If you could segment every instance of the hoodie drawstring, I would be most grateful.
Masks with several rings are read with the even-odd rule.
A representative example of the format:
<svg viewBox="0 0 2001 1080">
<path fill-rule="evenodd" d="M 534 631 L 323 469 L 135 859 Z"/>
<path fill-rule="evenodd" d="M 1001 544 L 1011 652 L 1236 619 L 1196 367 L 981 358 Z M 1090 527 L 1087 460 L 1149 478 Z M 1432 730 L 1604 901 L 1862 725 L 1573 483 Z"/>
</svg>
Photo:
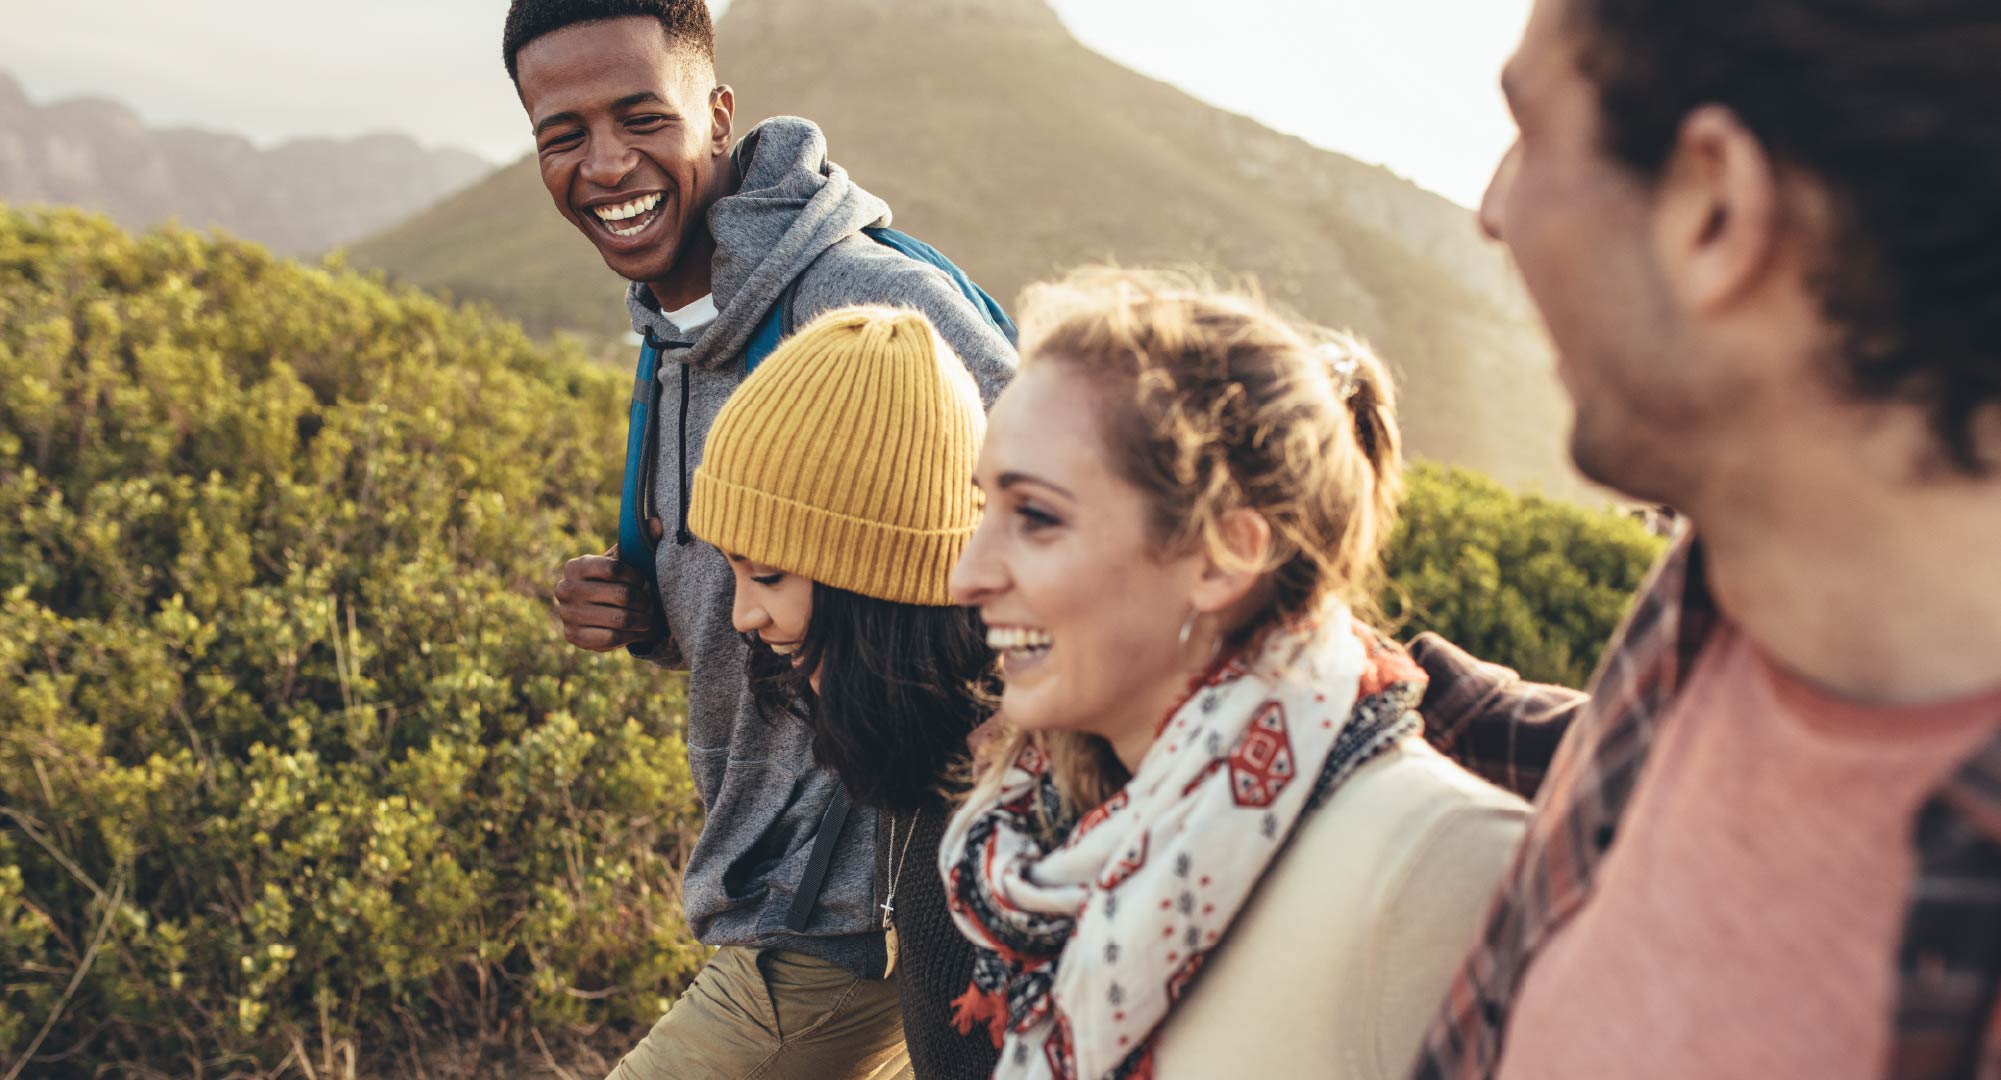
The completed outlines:
<svg viewBox="0 0 2001 1080">
<path fill-rule="evenodd" d="M 687 457 L 687 431 L 690 400 L 689 365 L 684 362 L 680 366 L 679 454 L 679 492 L 677 500 L 678 518 L 676 541 L 677 546 L 686 546 L 694 540 L 689 529 L 689 487 Z"/>
</svg>

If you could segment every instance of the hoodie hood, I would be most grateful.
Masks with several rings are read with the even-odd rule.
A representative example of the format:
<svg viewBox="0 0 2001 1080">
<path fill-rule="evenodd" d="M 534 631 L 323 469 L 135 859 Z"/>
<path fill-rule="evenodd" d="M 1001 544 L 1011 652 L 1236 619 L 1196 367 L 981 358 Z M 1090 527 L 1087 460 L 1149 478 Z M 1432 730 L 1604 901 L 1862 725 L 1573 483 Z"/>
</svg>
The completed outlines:
<svg viewBox="0 0 2001 1080">
<path fill-rule="evenodd" d="M 731 153 L 741 184 L 737 192 L 716 202 L 707 215 L 716 250 L 712 263 L 712 292 L 719 315 L 687 349 L 670 354 L 679 361 L 702 368 L 719 368 L 739 358 L 758 324 L 797 276 L 832 246 L 868 227 L 891 224 L 889 205 L 852 182 L 845 170 L 828 159 L 825 137 L 816 124 L 798 117 L 774 117 L 754 127 Z M 633 281 L 628 287 L 627 302 L 635 333 L 651 332 L 658 340 L 688 342 L 688 337 L 662 316 L 645 284 Z"/>
</svg>

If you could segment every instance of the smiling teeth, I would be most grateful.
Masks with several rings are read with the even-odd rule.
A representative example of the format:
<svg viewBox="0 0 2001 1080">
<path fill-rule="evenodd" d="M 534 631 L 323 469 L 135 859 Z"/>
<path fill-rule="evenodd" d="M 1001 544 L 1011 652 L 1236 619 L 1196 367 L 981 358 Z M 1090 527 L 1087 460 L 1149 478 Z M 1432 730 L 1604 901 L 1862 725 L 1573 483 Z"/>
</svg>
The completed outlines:
<svg viewBox="0 0 2001 1080">
<path fill-rule="evenodd" d="M 661 200 L 660 194 L 656 193 L 615 206 L 593 208 L 609 232 L 618 237 L 630 237 L 638 234 L 651 224 L 652 219 L 621 229 L 614 223 L 649 213 Z"/>
<path fill-rule="evenodd" d="M 1045 631 L 1013 627 L 989 628 L 987 635 L 988 646 L 997 651 L 1024 651 L 1046 649 L 1053 645 L 1053 638 Z"/>
<path fill-rule="evenodd" d="M 593 212 L 603 221 L 607 223 L 632 218 L 651 210 L 661 202 L 661 193 L 653 193 L 622 204 L 594 207 Z"/>
</svg>

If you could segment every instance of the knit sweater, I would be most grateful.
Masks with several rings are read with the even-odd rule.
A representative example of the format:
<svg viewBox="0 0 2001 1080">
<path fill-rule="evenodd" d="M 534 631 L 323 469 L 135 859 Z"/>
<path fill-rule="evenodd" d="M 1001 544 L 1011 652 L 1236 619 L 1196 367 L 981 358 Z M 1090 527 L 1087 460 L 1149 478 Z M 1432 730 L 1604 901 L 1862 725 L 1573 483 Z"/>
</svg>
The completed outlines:
<svg viewBox="0 0 2001 1080">
<path fill-rule="evenodd" d="M 999 1057 L 984 1025 L 977 1025 L 964 1036 L 952 1027 L 953 1001 L 972 982 L 973 947 L 959 932 L 947 910 L 943 881 L 935 871 L 940 843 L 951 808 L 936 803 L 918 812 L 905 855 L 905 830 L 912 825 L 909 811 L 898 811 L 896 852 L 890 852 L 888 843 L 879 844 L 878 880 L 886 881 L 894 859 L 901 864 L 894 901 L 899 950 L 897 972 L 905 1035 L 916 1080 L 988 1080 Z M 878 829 L 879 837 L 888 837 L 888 811 L 884 811 Z"/>
</svg>

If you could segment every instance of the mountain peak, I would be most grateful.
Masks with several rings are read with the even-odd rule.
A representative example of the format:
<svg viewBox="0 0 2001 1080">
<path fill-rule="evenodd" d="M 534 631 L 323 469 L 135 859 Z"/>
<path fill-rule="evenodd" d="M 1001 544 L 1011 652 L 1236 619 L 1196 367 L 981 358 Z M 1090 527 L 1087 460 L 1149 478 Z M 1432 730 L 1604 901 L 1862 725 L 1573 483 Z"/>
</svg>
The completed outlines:
<svg viewBox="0 0 2001 1080">
<path fill-rule="evenodd" d="M 218 226 L 286 253 L 318 251 L 362 237 L 404 217 L 491 170 L 485 162 L 465 151 L 426 149 L 406 135 L 388 134 L 349 138 L 303 138 L 262 150 L 243 136 L 193 127 L 152 128 L 125 105 L 102 97 L 75 97 L 40 106 L 28 99 L 15 76 L 0 70 L 0 201 L 15 203 L 67 203 L 100 211 L 131 227 L 145 227 L 173 217 L 195 227 Z"/>
</svg>

